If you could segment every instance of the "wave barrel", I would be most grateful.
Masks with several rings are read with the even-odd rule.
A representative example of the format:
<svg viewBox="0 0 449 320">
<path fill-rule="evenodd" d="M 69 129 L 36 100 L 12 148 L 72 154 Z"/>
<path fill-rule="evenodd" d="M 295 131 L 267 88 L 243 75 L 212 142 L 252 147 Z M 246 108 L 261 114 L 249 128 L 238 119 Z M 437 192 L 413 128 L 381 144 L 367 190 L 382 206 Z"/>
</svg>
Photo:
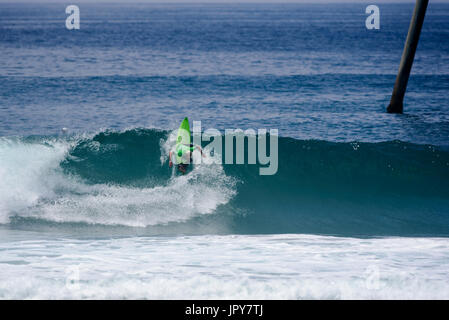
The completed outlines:
<svg viewBox="0 0 449 320">
<path fill-rule="evenodd" d="M 426 12 L 429 0 L 416 0 L 415 8 L 413 14 L 404 48 L 400 63 L 399 69 L 389 106 L 387 108 L 387 113 L 403 113 L 403 101 L 414 58 Z"/>
</svg>

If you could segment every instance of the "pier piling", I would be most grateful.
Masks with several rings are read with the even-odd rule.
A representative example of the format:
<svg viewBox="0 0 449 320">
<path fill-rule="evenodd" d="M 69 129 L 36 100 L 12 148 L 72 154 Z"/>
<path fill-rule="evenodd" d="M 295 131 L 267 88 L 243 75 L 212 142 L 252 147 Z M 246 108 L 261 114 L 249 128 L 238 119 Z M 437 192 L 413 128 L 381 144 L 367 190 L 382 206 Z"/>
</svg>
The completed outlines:
<svg viewBox="0 0 449 320">
<path fill-rule="evenodd" d="M 389 106 L 387 108 L 387 113 L 403 113 L 403 101 L 414 58 L 424 20 L 425 15 L 429 0 L 416 0 L 416 2 L 412 18 L 409 28 L 407 37 L 401 59 L 399 68 L 394 87 Z"/>
</svg>

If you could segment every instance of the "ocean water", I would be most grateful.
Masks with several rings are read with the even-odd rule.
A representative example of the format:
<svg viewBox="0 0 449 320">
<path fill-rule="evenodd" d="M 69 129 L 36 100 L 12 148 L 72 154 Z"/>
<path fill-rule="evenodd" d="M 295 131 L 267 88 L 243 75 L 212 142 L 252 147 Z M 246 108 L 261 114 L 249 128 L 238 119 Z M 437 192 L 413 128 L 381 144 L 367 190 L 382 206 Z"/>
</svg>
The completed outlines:
<svg viewBox="0 0 449 320">
<path fill-rule="evenodd" d="M 0 4 L 0 268 L 0 299 L 64 298 L 177 299 L 197 298 L 280 299 L 449 299 L 449 4 L 430 3 L 408 87 L 403 116 L 384 113 L 392 90 L 414 4 L 381 4 L 381 30 L 365 29 L 365 4 L 80 4 L 81 29 L 68 31 L 64 4 Z M 195 165 L 185 177 L 168 168 L 168 151 L 172 144 L 171 135 L 184 117 L 201 122 L 203 129 L 277 129 L 279 133 L 279 166 L 276 175 L 260 176 L 258 165 Z"/>
</svg>

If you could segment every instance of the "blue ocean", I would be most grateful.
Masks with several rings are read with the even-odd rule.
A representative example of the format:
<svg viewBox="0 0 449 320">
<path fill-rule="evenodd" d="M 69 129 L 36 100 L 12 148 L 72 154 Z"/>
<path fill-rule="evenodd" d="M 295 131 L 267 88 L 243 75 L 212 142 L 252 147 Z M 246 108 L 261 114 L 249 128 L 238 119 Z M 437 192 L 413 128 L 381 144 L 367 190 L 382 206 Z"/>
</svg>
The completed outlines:
<svg viewBox="0 0 449 320">
<path fill-rule="evenodd" d="M 367 3 L 323 4 L 176 4 L 80 3 L 80 30 L 66 29 L 66 4 L 0 3 L 0 299 L 449 299 L 449 16 L 449 4 L 430 1 L 404 102 L 404 114 L 386 114 L 415 3 L 380 4 L 380 30 L 368 30 L 365 25 Z M 258 164 L 193 165 L 185 176 L 168 166 L 172 138 L 184 116 L 225 134 L 225 129 L 278 129 L 278 171 L 273 175 L 260 176 Z"/>
</svg>

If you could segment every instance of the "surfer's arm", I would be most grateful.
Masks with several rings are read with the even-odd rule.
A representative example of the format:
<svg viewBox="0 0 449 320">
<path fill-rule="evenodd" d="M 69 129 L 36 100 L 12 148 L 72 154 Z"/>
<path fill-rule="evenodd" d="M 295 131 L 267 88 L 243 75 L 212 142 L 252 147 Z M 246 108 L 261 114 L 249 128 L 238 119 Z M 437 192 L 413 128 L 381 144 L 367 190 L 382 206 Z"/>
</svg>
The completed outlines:
<svg viewBox="0 0 449 320">
<path fill-rule="evenodd" d="M 197 145 L 196 148 L 201 154 L 203 157 L 207 157 L 206 156 L 203 152 L 202 148 L 201 147 Z"/>
<path fill-rule="evenodd" d="M 173 164 L 172 161 L 172 151 L 170 151 L 169 154 L 169 167 L 171 168 Z"/>
</svg>

